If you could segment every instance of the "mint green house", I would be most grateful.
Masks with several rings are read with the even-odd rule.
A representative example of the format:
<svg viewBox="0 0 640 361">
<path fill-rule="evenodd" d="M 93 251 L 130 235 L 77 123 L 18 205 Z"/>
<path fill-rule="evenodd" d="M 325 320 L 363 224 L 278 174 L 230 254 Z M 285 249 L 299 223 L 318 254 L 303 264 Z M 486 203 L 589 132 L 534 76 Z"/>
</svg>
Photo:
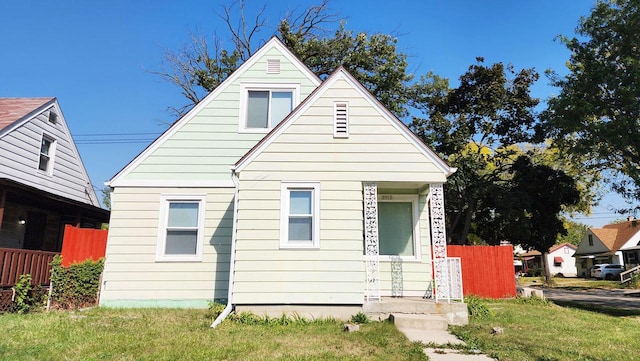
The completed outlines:
<svg viewBox="0 0 640 361">
<path fill-rule="evenodd" d="M 227 79 L 108 182 L 113 190 L 110 228 L 100 305 L 120 307 L 206 307 L 208 301 L 219 300 L 238 309 L 277 313 L 288 310 L 302 310 L 315 314 L 352 314 L 368 303 L 388 296 L 405 297 L 431 296 L 435 279 L 436 297 L 449 298 L 454 287 L 446 263 L 442 185 L 454 170 L 423 143 L 342 67 L 322 82 L 274 37 Z"/>
</svg>

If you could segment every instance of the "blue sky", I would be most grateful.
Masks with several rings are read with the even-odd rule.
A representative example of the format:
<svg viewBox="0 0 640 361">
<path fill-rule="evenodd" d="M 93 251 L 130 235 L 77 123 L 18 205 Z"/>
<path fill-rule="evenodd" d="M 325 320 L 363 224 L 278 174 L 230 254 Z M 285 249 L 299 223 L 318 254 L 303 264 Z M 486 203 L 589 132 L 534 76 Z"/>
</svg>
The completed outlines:
<svg viewBox="0 0 640 361">
<path fill-rule="evenodd" d="M 98 188 L 131 160 L 174 120 L 166 108 L 186 104 L 179 90 L 147 70 L 159 70 L 165 49 L 178 50 L 188 41 L 190 30 L 208 34 L 215 32 L 223 39 L 227 31 L 215 13 L 230 1 L 113 0 L 109 1 L 52 0 L 44 1 L 0 1 L 0 97 L 57 97 L 93 183 Z M 399 0 L 332 0 L 329 7 L 341 17 L 347 18 L 347 29 L 398 34 L 400 49 L 409 54 L 409 71 L 419 75 L 431 70 L 454 81 L 481 55 L 488 64 L 499 61 L 513 64 L 516 69 L 534 67 L 541 73 L 550 68 L 564 74 L 569 52 L 553 38 L 560 34 L 572 35 L 580 16 L 588 15 L 594 0 L 538 0 L 534 1 L 502 0 L 473 1 Z M 266 40 L 270 37 L 280 18 L 288 12 L 303 9 L 316 1 L 269 1 L 266 14 L 269 27 L 261 33 Z M 590 219 L 578 219 L 595 227 L 621 217 L 607 208 L 621 204 L 617 197 L 607 197 Z M 547 86 L 548 80 L 543 76 L 533 89 L 535 96 L 546 99 L 556 90 Z M 249 13 L 263 5 L 265 1 L 251 0 L 244 3 Z"/>
</svg>

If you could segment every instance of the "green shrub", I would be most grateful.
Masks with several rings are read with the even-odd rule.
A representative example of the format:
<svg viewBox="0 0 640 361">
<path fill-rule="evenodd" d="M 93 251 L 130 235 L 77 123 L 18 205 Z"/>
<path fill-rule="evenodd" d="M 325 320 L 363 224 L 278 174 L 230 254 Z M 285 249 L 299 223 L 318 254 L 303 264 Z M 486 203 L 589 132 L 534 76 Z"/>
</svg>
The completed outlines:
<svg viewBox="0 0 640 361">
<path fill-rule="evenodd" d="M 364 312 L 361 311 L 351 317 L 351 322 L 359 324 L 365 324 L 369 322 L 370 321 L 368 317 Z"/>
<path fill-rule="evenodd" d="M 100 276 L 102 272 L 104 264 L 103 258 L 97 261 L 89 260 L 79 263 L 73 264 L 68 267 L 63 267 L 61 263 L 62 259 L 58 254 L 51 263 L 52 269 L 51 279 L 53 288 L 52 295 L 53 300 L 56 306 L 65 309 L 75 309 L 88 306 L 93 305 L 97 302 L 97 293 L 99 288 Z"/>
<path fill-rule="evenodd" d="M 226 306 L 226 305 L 214 301 L 210 301 L 208 304 L 208 311 L 207 317 L 212 317 L 210 318 L 216 319 L 224 310 Z"/>
<path fill-rule="evenodd" d="M 494 316 L 493 312 L 489 309 L 483 299 L 475 296 L 467 296 L 463 301 L 467 304 L 468 312 L 469 316 L 481 319 L 490 318 Z"/>
<path fill-rule="evenodd" d="M 18 283 L 13 287 L 15 295 L 14 298 L 14 304 L 13 308 L 14 312 L 21 314 L 23 313 L 27 313 L 31 307 L 33 303 L 33 299 L 31 295 L 31 292 L 33 288 L 31 282 L 32 282 L 32 278 L 30 274 L 23 274 L 19 276 Z"/>
<path fill-rule="evenodd" d="M 542 268 L 530 268 L 527 273 L 527 276 L 534 277 L 544 276 L 544 269 Z"/>
<path fill-rule="evenodd" d="M 532 295 L 533 296 L 527 297 L 517 296 L 516 298 L 516 302 L 523 304 L 534 305 L 549 305 L 550 303 L 544 298 Z"/>
</svg>

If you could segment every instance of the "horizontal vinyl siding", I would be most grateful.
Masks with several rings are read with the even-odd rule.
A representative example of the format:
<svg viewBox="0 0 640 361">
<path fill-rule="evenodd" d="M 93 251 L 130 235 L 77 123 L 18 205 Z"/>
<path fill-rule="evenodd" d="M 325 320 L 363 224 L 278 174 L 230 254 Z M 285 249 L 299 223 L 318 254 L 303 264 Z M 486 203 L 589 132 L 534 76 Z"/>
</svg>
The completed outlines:
<svg viewBox="0 0 640 361">
<path fill-rule="evenodd" d="M 338 81 L 278 135 L 240 171 L 239 215 L 234 292 L 234 303 L 242 304 L 257 303 L 314 303 L 357 304 L 364 302 L 365 270 L 363 250 L 363 182 L 385 182 L 385 188 L 396 182 L 403 192 L 417 193 L 417 188 L 407 189 L 406 184 L 418 185 L 445 182 L 445 175 L 423 151 L 394 126 L 345 81 Z M 320 182 L 320 249 L 279 249 L 280 221 L 280 188 L 281 182 Z M 421 295 L 429 288 L 431 277 L 429 215 L 425 195 L 419 197 L 420 217 L 420 260 L 407 260 L 402 263 L 402 274 L 392 275 L 390 262 L 380 259 L 381 290 L 386 294 L 392 294 L 392 277 L 402 277 L 402 294 Z M 333 121 L 334 101 L 347 101 L 349 105 L 349 138 L 333 138 Z M 263 271 L 258 277 L 255 266 L 258 262 Z"/>
<path fill-rule="evenodd" d="M 315 88 L 314 84 L 276 49 L 272 49 L 231 84 L 192 119 L 155 150 L 126 176 L 126 180 L 164 180 L 209 181 L 230 179 L 230 166 L 234 164 L 267 133 L 239 133 L 239 122 L 240 84 L 245 83 L 283 83 L 300 84 L 300 101 L 307 97 Z M 280 59 L 281 69 L 280 74 L 266 74 L 267 59 Z"/>
<path fill-rule="evenodd" d="M 364 270 L 362 251 L 362 191 L 360 182 L 322 183 L 320 189 L 320 249 L 280 249 L 280 182 L 253 180 L 245 182 L 241 180 L 239 200 L 239 218 L 236 248 L 236 260 L 234 280 L 234 304 L 363 304 Z"/>
<path fill-rule="evenodd" d="M 126 304 L 130 301 L 152 300 L 161 301 L 202 301 L 204 305 L 210 300 L 227 298 L 233 214 L 232 210 L 234 189 L 223 189 L 128 188 L 118 187 L 112 194 L 112 210 L 101 298 L 101 304 Z M 156 262 L 156 255 L 159 215 L 162 195 L 178 195 L 206 194 L 204 240 L 202 262 Z"/>
<path fill-rule="evenodd" d="M 381 115 L 355 90 L 351 88 L 348 83 L 340 80 L 290 125 L 246 167 L 245 172 L 252 172 L 246 179 L 347 181 L 352 180 L 397 182 L 445 182 L 446 178 L 442 171 L 413 144 Z M 335 100 L 347 101 L 349 105 L 349 138 L 333 138 L 333 116 Z"/>
<path fill-rule="evenodd" d="M 60 116 L 55 124 L 48 121 L 48 111 L 45 111 L 1 138 L 0 143 L 0 178 L 7 178 L 32 187 L 73 200 L 89 204 L 93 204 L 86 192 L 87 188 L 91 190 L 91 186 L 83 170 L 81 161 L 76 155 L 72 139 Z M 52 159 L 53 167 L 51 175 L 38 170 L 41 143 L 43 134 L 55 140 L 55 153 Z"/>
</svg>

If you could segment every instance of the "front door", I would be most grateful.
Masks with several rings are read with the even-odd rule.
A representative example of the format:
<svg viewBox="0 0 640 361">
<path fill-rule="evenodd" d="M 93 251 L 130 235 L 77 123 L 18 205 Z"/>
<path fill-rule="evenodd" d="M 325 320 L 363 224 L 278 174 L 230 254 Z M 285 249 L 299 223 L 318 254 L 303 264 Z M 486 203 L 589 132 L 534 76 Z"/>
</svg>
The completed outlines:
<svg viewBox="0 0 640 361">
<path fill-rule="evenodd" d="M 47 215 L 45 213 L 29 211 L 27 214 L 27 217 L 25 226 L 24 249 L 37 250 L 42 250 L 45 235 Z"/>
</svg>

